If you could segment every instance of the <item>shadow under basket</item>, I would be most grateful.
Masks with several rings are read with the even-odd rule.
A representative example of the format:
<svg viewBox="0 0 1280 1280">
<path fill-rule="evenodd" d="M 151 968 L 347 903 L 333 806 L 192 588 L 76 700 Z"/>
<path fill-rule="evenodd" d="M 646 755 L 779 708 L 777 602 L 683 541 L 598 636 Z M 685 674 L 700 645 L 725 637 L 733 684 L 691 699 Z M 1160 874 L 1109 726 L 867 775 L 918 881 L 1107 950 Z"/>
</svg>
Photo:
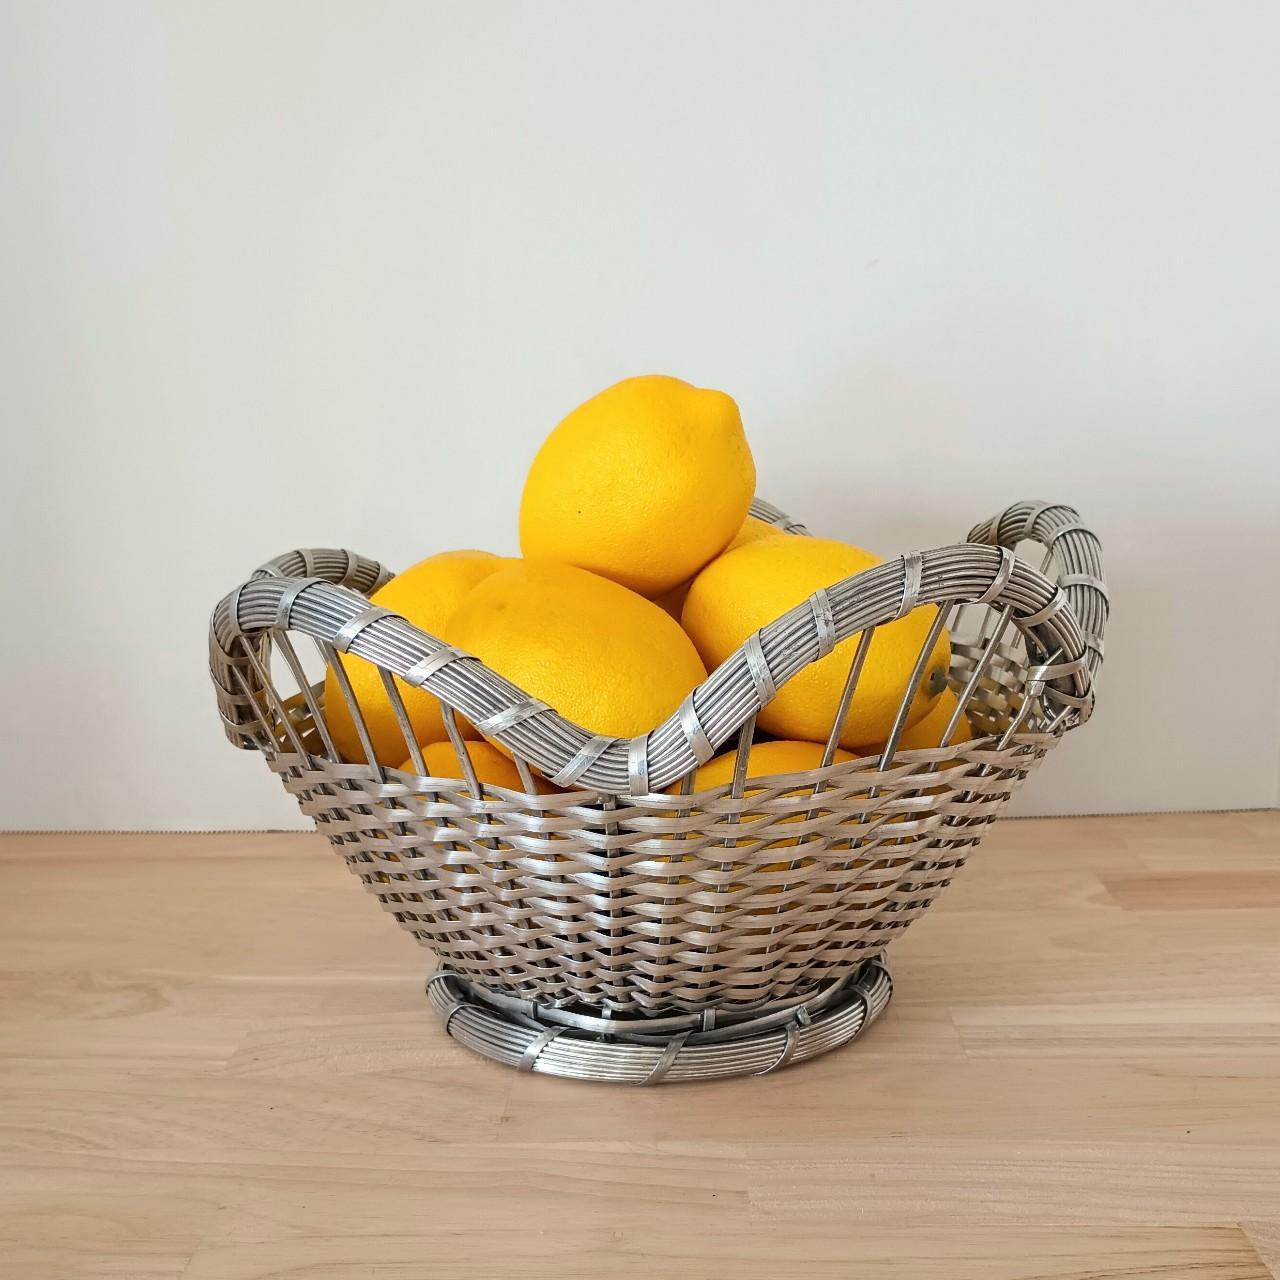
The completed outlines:
<svg viewBox="0 0 1280 1280">
<path fill-rule="evenodd" d="M 1025 501 L 971 531 L 968 542 L 893 559 L 821 590 L 755 634 L 700 685 L 669 720 L 640 739 L 593 736 L 487 668 L 367 598 L 392 575 L 377 562 L 340 550 L 293 551 L 268 563 L 218 604 L 210 626 L 211 671 L 225 728 L 233 744 L 261 751 L 286 788 L 382 906 L 441 961 L 426 991 L 452 1037 L 483 1055 L 525 1071 L 636 1084 L 766 1073 L 854 1040 L 882 1013 L 892 992 L 884 947 L 929 907 L 1050 747 L 1090 716 L 1108 609 L 1099 544 L 1069 506 Z M 875 630 L 924 605 L 937 607 L 886 743 L 876 754 L 786 775 L 745 777 L 758 712 L 787 680 L 840 645 L 847 668 L 823 758 L 831 762 Z M 338 653 L 373 663 L 404 735 L 409 771 L 341 760 L 325 718 L 323 672 L 331 667 L 371 762 L 369 733 Z M 898 744 L 942 628 L 951 632 L 950 684 L 958 705 L 936 748 L 902 750 Z M 439 697 L 464 778 L 428 777 L 400 695 L 406 685 Z M 523 783 L 517 791 L 478 782 L 458 727 L 460 716 L 509 749 Z M 737 743 L 733 782 L 693 793 L 696 767 Z M 797 537 L 807 531 L 759 499 L 751 512 Z M 1039 569 L 1013 553 L 1026 541 L 1044 548 Z M 951 742 L 963 716 L 973 737 Z M 538 790 L 535 774 L 558 788 Z"/>
</svg>

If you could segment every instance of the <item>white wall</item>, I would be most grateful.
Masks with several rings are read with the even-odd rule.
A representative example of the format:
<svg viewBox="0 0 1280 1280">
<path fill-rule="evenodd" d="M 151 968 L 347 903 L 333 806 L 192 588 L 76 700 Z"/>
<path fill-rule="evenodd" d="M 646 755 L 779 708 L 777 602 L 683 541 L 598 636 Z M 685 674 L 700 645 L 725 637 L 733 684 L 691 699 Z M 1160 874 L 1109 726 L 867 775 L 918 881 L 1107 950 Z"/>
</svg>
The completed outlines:
<svg viewBox="0 0 1280 1280">
<path fill-rule="evenodd" d="M 3 284 L 0 396 L 5 434 L 3 697 L 2 825 L 13 827 L 255 827 L 299 824 L 262 762 L 224 743 L 204 669 L 206 617 L 217 598 L 266 557 L 296 545 L 347 545 L 398 565 L 449 545 L 513 550 L 518 487 L 536 441 L 577 401 L 626 373 L 663 370 L 729 390 L 741 402 L 767 495 L 824 531 L 891 553 L 959 539 L 973 522 L 1021 496 L 1071 500 L 1105 537 L 1115 611 L 1097 717 L 1027 788 L 1024 813 L 1274 805 L 1280 752 L 1277 299 L 1280 295 L 1279 11 L 1273 3 L 430 4 L 29 3 L 0 5 L 0 164 Z"/>
</svg>

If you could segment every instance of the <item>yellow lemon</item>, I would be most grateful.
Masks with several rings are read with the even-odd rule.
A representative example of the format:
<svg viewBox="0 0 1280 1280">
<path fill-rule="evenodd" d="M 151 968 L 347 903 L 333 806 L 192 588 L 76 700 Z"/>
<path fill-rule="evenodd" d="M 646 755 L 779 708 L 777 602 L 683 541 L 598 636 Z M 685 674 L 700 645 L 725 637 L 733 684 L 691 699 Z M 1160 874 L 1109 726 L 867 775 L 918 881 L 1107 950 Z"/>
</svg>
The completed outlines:
<svg viewBox="0 0 1280 1280">
<path fill-rule="evenodd" d="M 465 740 L 464 744 L 474 772 L 479 782 L 521 792 L 525 790 L 518 771 L 511 759 L 486 741 Z M 464 779 L 464 772 L 460 758 L 452 743 L 446 740 L 427 744 L 421 748 L 427 771 L 425 776 L 446 779 Z M 416 769 L 410 758 L 399 767 L 402 772 L 416 774 Z"/>
<path fill-rule="evenodd" d="M 686 582 L 655 598 L 654 602 L 678 622 L 680 618 L 690 583 Z"/>
<path fill-rule="evenodd" d="M 935 748 L 942 745 L 942 736 L 956 708 L 957 700 L 954 692 L 948 689 L 943 691 L 931 710 L 923 718 L 903 732 L 899 742 L 899 749 L 904 750 Z M 973 734 L 967 715 L 961 714 L 947 745 L 955 745 L 972 740 Z M 866 753 L 871 754 L 876 748 Z"/>
<path fill-rule="evenodd" d="M 723 392 L 698 388 L 673 377 L 651 375 L 627 379 L 599 393 L 569 414 L 542 443 L 528 474 L 520 508 L 520 539 L 526 558 L 558 561 L 584 568 L 653 599 L 687 580 L 723 549 L 742 527 L 754 491 L 755 469 L 736 403 Z"/>
<path fill-rule="evenodd" d="M 747 543 L 756 541 L 762 538 L 778 536 L 787 536 L 784 531 L 776 526 L 749 515 L 738 533 L 725 549 L 725 553 Z M 692 579 L 690 579 L 660 596 L 655 598 L 655 602 L 679 621 Z"/>
<path fill-rule="evenodd" d="M 611 581 L 573 566 L 554 562 L 525 560 L 510 565 L 481 582 L 460 605 L 445 629 L 449 642 L 480 658 L 495 671 L 592 733 L 626 739 L 646 732 L 667 718 L 706 676 L 695 647 L 676 622 L 656 604 Z"/>
<path fill-rule="evenodd" d="M 824 746 L 817 742 L 786 740 L 773 740 L 752 744 L 748 755 L 746 776 L 750 778 L 794 773 L 820 768 Z M 696 770 L 693 787 L 695 792 L 711 789 L 732 782 L 735 770 L 737 754 L 736 749 L 715 757 Z M 854 758 L 849 752 L 836 748 L 832 760 L 833 764 Z"/>
<path fill-rule="evenodd" d="M 400 614 L 430 634 L 441 637 L 448 619 L 473 587 L 511 561 L 482 551 L 466 550 L 440 553 L 422 561 L 392 579 L 370 597 L 372 603 Z M 381 765 L 394 766 L 403 760 L 408 749 L 376 666 L 357 657 L 340 654 L 340 660 L 349 680 L 369 731 L 376 758 Z M 343 758 L 350 762 L 362 762 L 365 758 L 356 727 L 334 670 L 326 671 L 324 698 L 325 715 L 334 743 Z M 416 742 L 440 741 L 446 737 L 439 701 L 434 696 L 395 681 L 403 700 Z"/>
<path fill-rule="evenodd" d="M 882 562 L 867 551 L 837 541 L 795 536 L 761 538 L 720 556 L 700 573 L 689 589 L 681 619 L 708 668 L 714 669 L 752 634 L 818 590 Z M 924 606 L 895 622 L 877 628 L 840 737 L 842 747 L 887 738 L 917 657 L 936 615 L 935 606 Z M 832 653 L 806 667 L 782 687 L 758 715 L 761 728 L 780 737 L 813 741 L 827 737 L 859 638 L 856 634 L 839 644 Z M 951 658 L 945 630 L 938 638 L 906 722 L 913 725 L 926 714 L 944 687 Z"/>
<path fill-rule="evenodd" d="M 736 549 L 740 546 L 766 538 L 781 536 L 788 536 L 785 531 L 777 526 L 749 515 L 738 532 L 725 549 L 725 553 Z"/>
</svg>

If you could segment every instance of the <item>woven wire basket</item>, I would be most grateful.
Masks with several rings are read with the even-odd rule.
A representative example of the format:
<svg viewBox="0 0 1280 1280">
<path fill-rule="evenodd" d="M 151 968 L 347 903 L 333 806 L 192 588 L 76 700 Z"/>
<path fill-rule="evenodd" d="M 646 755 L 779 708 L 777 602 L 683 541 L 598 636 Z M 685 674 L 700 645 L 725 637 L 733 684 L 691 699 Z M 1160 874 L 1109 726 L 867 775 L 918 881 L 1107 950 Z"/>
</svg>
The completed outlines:
<svg viewBox="0 0 1280 1280">
<path fill-rule="evenodd" d="M 1021 783 L 1062 736 L 1089 718 L 1108 608 L 1098 541 L 1069 506 L 1026 501 L 972 530 L 966 543 L 898 557 L 822 590 L 759 631 L 708 677 L 664 724 L 631 741 L 594 736 L 463 653 L 367 599 L 391 574 L 381 564 L 343 550 L 294 551 L 271 561 L 219 603 L 210 624 L 210 667 L 226 732 L 236 746 L 257 749 L 371 894 L 442 963 L 426 990 L 454 1038 L 516 1068 L 579 1078 L 643 1083 L 767 1072 L 851 1041 L 881 1013 L 892 991 L 883 951 L 943 890 Z M 758 712 L 796 672 L 857 635 L 823 759 L 831 762 L 874 631 L 926 603 L 938 606 L 887 742 L 878 754 L 789 775 L 745 778 Z M 375 752 L 338 652 L 373 662 L 404 734 L 411 772 L 340 759 L 325 720 L 323 669 L 333 668 L 371 763 Z M 950 628 L 956 712 L 939 748 L 899 750 L 907 715 L 942 627 Z M 438 696 L 464 778 L 429 778 L 394 678 Z M 524 790 L 478 783 L 463 743 L 460 715 L 512 752 Z M 739 753 L 732 783 L 693 794 L 694 770 L 732 741 Z M 806 530 L 760 499 L 751 513 L 800 537 Z M 1039 569 L 1013 554 L 1027 540 L 1045 549 Z M 962 712 L 974 738 L 946 746 Z M 533 770 L 560 790 L 537 789 Z"/>
</svg>

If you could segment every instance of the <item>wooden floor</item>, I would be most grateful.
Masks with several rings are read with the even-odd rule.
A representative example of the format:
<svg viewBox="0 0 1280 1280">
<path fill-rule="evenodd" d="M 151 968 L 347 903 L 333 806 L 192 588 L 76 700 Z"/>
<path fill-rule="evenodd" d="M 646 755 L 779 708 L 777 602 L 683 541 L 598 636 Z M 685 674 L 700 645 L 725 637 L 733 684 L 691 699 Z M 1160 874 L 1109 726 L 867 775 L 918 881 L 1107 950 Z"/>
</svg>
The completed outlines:
<svg viewBox="0 0 1280 1280">
<path fill-rule="evenodd" d="M 939 905 L 892 948 L 898 994 L 884 1018 L 854 1046 L 770 1077 L 635 1091 L 522 1076 L 469 1055 L 444 1037 L 421 996 L 426 962 L 315 835 L 0 837 L 0 1275 L 15 1280 L 49 1277 L 329 1278 L 872 1277 L 1143 1277 L 1260 1280 L 1280 1264 L 1280 813 L 1005 822 Z"/>
</svg>

